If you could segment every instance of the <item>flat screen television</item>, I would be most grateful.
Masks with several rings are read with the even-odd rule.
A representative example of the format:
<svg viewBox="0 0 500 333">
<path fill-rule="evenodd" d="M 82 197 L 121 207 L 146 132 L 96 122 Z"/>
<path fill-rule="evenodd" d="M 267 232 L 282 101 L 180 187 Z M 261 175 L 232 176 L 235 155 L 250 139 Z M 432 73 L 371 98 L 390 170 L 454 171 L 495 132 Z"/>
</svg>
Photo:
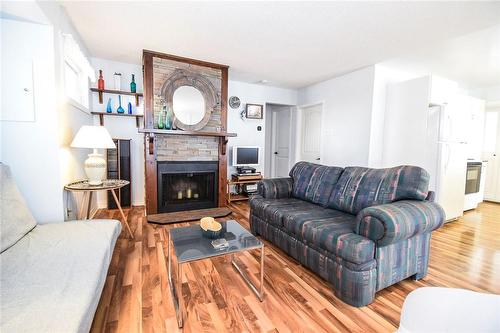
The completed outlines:
<svg viewBox="0 0 500 333">
<path fill-rule="evenodd" d="M 259 147 L 253 146 L 234 146 L 232 152 L 232 161 L 233 166 L 241 167 L 242 166 L 255 166 L 259 165 Z"/>
</svg>

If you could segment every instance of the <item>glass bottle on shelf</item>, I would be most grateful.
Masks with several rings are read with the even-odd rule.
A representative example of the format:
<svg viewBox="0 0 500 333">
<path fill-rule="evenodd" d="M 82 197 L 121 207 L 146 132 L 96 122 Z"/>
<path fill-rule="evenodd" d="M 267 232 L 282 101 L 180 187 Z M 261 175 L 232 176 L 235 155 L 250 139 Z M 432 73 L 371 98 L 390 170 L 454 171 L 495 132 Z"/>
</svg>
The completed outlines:
<svg viewBox="0 0 500 333">
<path fill-rule="evenodd" d="M 104 81 L 102 73 L 102 70 L 99 70 L 98 88 L 98 90 L 104 90 Z"/>
<path fill-rule="evenodd" d="M 135 76 L 136 75 L 132 74 L 132 80 L 130 84 L 130 90 L 132 93 L 136 93 L 136 89 Z"/>
<path fill-rule="evenodd" d="M 131 115 L 133 114 L 133 108 L 131 102 L 128 102 L 128 114 Z"/>
<path fill-rule="evenodd" d="M 107 103 L 106 112 L 108 113 L 112 113 L 112 100 L 113 99 L 109 98 Z"/>
<path fill-rule="evenodd" d="M 121 105 L 121 95 L 118 96 L 119 100 L 119 106 L 117 110 L 117 113 L 123 114 L 125 111 Z"/>
<path fill-rule="evenodd" d="M 160 111 L 158 115 L 158 124 L 157 122 L 158 129 L 164 129 L 165 126 L 164 121 L 164 108 L 166 107 L 163 107 Z"/>
</svg>

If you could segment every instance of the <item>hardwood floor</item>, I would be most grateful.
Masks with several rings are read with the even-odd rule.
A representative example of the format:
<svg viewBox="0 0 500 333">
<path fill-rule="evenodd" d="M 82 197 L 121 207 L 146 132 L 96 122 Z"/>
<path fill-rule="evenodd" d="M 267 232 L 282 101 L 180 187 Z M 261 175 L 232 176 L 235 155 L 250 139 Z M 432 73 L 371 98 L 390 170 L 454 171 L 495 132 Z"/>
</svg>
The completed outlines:
<svg viewBox="0 0 500 333">
<path fill-rule="evenodd" d="M 354 308 L 342 302 L 334 296 L 328 284 L 266 241 L 265 282 L 266 296 L 261 304 L 225 258 L 216 258 L 184 265 L 182 291 L 187 311 L 184 332 L 393 332 L 398 326 L 401 308 L 406 295 L 414 289 L 424 286 L 440 286 L 464 288 L 482 292 L 500 293 L 500 204 L 484 203 L 477 210 L 466 213 L 459 221 L 447 224 L 432 236 L 429 274 L 421 281 L 405 280 L 378 293 L 375 302 L 366 307 Z M 169 289 L 165 264 L 167 247 L 165 230 L 171 226 L 155 226 L 147 224 L 143 207 L 124 210 L 135 236 L 134 240 L 129 240 L 124 230 L 116 246 L 104 289 L 93 323 L 91 332 L 179 332 Z M 248 274 L 256 281 L 258 276 L 258 251 L 237 255 Z M 233 214 L 227 217 L 235 219 L 248 228 L 248 203 L 236 203 L 231 205 Z M 97 218 L 119 218 L 119 211 L 99 211 Z"/>
</svg>

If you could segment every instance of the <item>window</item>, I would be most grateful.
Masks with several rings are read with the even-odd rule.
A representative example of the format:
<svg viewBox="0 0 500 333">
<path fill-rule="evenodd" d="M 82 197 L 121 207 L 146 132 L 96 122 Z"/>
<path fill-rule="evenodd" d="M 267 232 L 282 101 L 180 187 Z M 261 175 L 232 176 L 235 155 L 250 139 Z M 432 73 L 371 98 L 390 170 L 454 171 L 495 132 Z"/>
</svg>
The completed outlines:
<svg viewBox="0 0 500 333">
<path fill-rule="evenodd" d="M 64 88 L 66 97 L 87 109 L 89 106 L 89 79 L 95 82 L 95 73 L 89 62 L 71 35 L 63 35 L 64 39 Z"/>
</svg>

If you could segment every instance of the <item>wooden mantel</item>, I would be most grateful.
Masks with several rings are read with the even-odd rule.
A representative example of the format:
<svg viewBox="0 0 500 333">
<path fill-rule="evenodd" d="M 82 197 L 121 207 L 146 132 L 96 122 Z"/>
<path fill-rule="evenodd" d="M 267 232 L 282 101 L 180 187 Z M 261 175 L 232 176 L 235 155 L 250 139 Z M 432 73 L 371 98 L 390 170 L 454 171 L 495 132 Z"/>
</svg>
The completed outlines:
<svg viewBox="0 0 500 333">
<path fill-rule="evenodd" d="M 236 133 L 222 132 L 212 132 L 194 131 L 172 130 L 156 129 L 152 129 L 140 128 L 138 131 L 141 133 L 167 134 L 170 135 L 177 135 L 200 136 L 223 137 L 236 137 L 237 135 Z"/>
<path fill-rule="evenodd" d="M 226 155 L 226 149 L 228 141 L 228 137 L 236 137 L 237 135 L 236 133 L 220 132 L 214 132 L 192 131 L 175 130 L 153 129 L 146 129 L 142 128 L 138 130 L 140 133 L 144 133 L 148 134 L 148 148 L 149 154 L 154 154 L 154 138 L 155 134 L 179 135 L 190 136 L 198 136 L 219 137 L 220 144 L 219 148 L 220 154 L 218 155 Z"/>
<path fill-rule="evenodd" d="M 144 133 L 145 137 L 145 159 L 146 189 L 146 208 L 147 214 L 154 214 L 158 213 L 157 170 L 157 165 L 155 147 L 155 137 L 161 135 L 186 135 L 195 136 L 218 137 L 218 170 L 219 174 L 218 179 L 218 207 L 226 207 L 227 175 L 227 161 L 226 148 L 229 137 L 235 137 L 236 134 L 227 132 L 228 70 L 228 66 L 151 51 L 147 50 L 143 50 L 143 70 L 144 102 L 144 128 L 139 129 L 139 133 Z M 153 58 L 160 58 L 192 65 L 206 67 L 220 71 L 221 76 L 220 99 L 220 108 L 221 112 L 220 121 L 221 132 L 214 132 L 171 130 L 154 129 L 154 103 Z"/>
</svg>

